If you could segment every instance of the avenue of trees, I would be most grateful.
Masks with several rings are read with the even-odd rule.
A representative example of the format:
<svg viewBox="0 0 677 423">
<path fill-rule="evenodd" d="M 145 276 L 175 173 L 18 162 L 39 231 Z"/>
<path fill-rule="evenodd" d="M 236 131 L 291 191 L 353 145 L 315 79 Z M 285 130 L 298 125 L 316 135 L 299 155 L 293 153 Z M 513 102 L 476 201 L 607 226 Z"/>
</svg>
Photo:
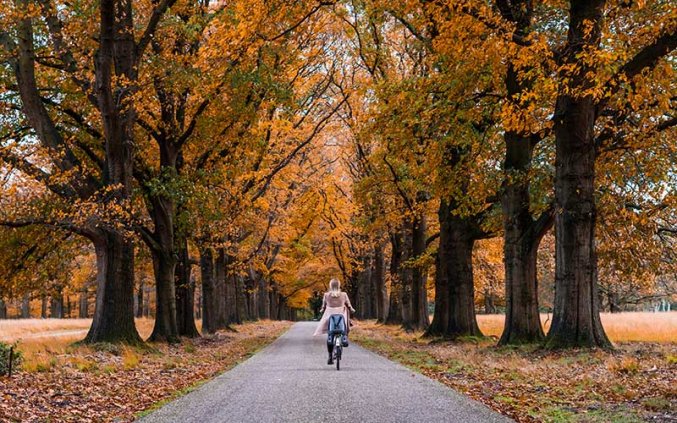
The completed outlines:
<svg viewBox="0 0 677 423">
<path fill-rule="evenodd" d="M 598 316 L 602 308 L 618 312 L 624 305 L 676 298 L 677 83 L 676 78 L 677 19 L 672 1 L 393 1 L 377 0 L 327 1 L 53 0 L 0 0 L 0 249 L 0 318 L 6 317 L 8 302 L 21 303 L 22 315 L 30 314 L 30 298 L 51 298 L 51 315 L 64 315 L 64 293 L 79 297 L 78 316 L 94 318 L 85 342 L 141 342 L 133 320 L 144 313 L 153 286 L 155 327 L 149 340 L 175 342 L 200 335 L 194 320 L 201 317 L 204 334 L 244 321 L 262 318 L 293 319 L 325 288 L 330 277 L 340 276 L 360 317 L 444 337 L 481 336 L 475 311 L 505 309 L 506 321 L 500 344 L 543 343 L 547 348 L 612 347 Z M 552 310 L 552 323 L 546 335 L 540 317 L 545 301 Z M 90 314 L 88 291 L 96 298 Z"/>
</svg>

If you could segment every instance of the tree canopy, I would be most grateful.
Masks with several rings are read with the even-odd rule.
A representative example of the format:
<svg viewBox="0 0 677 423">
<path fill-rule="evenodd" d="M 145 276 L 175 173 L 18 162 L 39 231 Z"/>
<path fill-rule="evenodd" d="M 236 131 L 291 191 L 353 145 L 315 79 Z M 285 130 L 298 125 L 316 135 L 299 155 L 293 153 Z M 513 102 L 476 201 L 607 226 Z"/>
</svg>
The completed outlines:
<svg viewBox="0 0 677 423">
<path fill-rule="evenodd" d="M 548 347 L 609 346 L 598 312 L 673 297 L 677 291 L 675 254 L 677 163 L 675 60 L 677 20 L 670 1 L 405 1 L 263 1 L 113 0 L 66 2 L 58 0 L 1 0 L 0 5 L 0 245 L 7 252 L 0 261 L 0 299 L 4 301 L 84 292 L 84 315 L 89 315 L 87 287 L 96 285 L 92 328 L 86 340 L 140 342 L 133 323 L 136 292 L 145 292 L 136 271 L 152 262 L 155 327 L 150 340 L 179 341 L 181 336 L 199 336 L 194 320 L 198 312 L 205 333 L 255 318 L 295 318 L 334 276 L 342 279 L 361 316 L 444 337 L 481 336 L 474 313 L 506 311 L 502 344 L 544 341 Z M 539 315 L 545 306 L 553 310 L 553 325 L 546 338 Z M 545 300 L 544 284 L 555 297 Z"/>
</svg>

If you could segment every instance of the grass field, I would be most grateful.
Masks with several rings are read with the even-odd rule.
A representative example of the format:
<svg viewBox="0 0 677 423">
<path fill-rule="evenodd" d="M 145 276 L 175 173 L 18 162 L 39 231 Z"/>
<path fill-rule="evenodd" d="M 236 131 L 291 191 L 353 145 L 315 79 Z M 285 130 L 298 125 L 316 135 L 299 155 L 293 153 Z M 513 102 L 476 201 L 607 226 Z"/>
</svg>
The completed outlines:
<svg viewBox="0 0 677 423">
<path fill-rule="evenodd" d="M 615 314 L 603 313 L 601 316 L 604 327 L 609 337 L 615 342 L 657 342 L 664 343 L 677 342 L 677 312 L 662 313 L 644 312 L 629 312 Z M 83 338 L 91 323 L 91 319 L 19 319 L 15 320 L 0 320 L 0 340 L 7 342 L 20 341 L 22 345 L 27 346 L 34 344 L 67 344 Z M 482 331 L 486 336 L 499 337 L 503 329 L 504 321 L 504 315 L 477 315 L 478 322 Z M 154 319 L 146 318 L 136 319 L 136 325 L 143 339 L 148 337 L 152 331 Z M 547 331 L 551 322 L 552 314 L 542 314 L 541 318 Z M 198 319 L 197 324 L 200 329 L 201 323 Z"/>
<path fill-rule="evenodd" d="M 64 354 L 71 350 L 70 345 L 84 338 L 91 324 L 91 319 L 13 319 L 11 320 L 0 320 L 0 341 L 7 342 L 18 342 L 19 350 L 24 354 L 24 367 L 28 370 L 41 367 L 50 362 L 52 356 L 56 354 Z M 135 319 L 137 329 L 142 338 L 147 339 L 151 334 L 155 319 L 143 318 Z M 201 322 L 199 319 L 196 323 L 198 330 L 201 329 Z"/>
<path fill-rule="evenodd" d="M 626 312 L 624 313 L 602 313 L 601 317 L 603 325 L 607 334 L 613 342 L 658 342 L 662 343 L 677 342 L 677 312 L 665 312 L 661 313 L 645 312 Z M 483 333 L 487 336 L 500 337 L 504 326 L 505 315 L 477 315 L 478 323 Z M 552 318 L 552 314 L 542 314 L 541 319 L 547 332 Z"/>
</svg>

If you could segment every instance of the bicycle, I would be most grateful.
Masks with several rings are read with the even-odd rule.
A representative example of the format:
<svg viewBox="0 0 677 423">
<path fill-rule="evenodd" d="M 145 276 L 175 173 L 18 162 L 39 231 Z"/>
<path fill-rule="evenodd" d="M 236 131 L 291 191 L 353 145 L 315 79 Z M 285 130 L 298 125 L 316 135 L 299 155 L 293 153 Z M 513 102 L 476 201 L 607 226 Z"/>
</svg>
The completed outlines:
<svg viewBox="0 0 677 423">
<path fill-rule="evenodd" d="M 344 347 L 348 345 L 345 320 L 343 314 L 335 314 L 330 316 L 328 331 L 328 337 L 327 341 L 330 346 L 333 346 L 332 353 L 332 360 L 335 361 L 337 371 L 340 370 L 340 361 L 342 357 L 342 351 Z"/>
<path fill-rule="evenodd" d="M 340 362 L 342 355 L 343 344 L 342 339 L 342 335 L 336 334 L 335 333 L 333 342 L 334 342 L 333 358 L 336 364 L 336 368 L 338 372 L 340 369 Z"/>
</svg>

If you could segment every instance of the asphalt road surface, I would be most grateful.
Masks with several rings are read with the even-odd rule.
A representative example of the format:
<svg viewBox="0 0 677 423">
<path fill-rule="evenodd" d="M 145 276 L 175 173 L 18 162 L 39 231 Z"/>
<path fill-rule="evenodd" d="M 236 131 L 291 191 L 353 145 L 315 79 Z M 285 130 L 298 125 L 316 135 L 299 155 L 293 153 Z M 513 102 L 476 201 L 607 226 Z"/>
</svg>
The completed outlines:
<svg viewBox="0 0 677 423">
<path fill-rule="evenodd" d="M 248 360 L 190 393 L 164 406 L 141 420 L 145 423 L 163 422 L 198 422 L 202 423 L 241 422 L 385 422 L 509 422 L 507 418 L 433 380 L 412 372 L 404 367 L 353 344 L 344 350 L 340 372 L 333 366 L 327 366 L 326 337 L 312 337 L 316 322 L 299 322 L 272 344 Z"/>
</svg>

